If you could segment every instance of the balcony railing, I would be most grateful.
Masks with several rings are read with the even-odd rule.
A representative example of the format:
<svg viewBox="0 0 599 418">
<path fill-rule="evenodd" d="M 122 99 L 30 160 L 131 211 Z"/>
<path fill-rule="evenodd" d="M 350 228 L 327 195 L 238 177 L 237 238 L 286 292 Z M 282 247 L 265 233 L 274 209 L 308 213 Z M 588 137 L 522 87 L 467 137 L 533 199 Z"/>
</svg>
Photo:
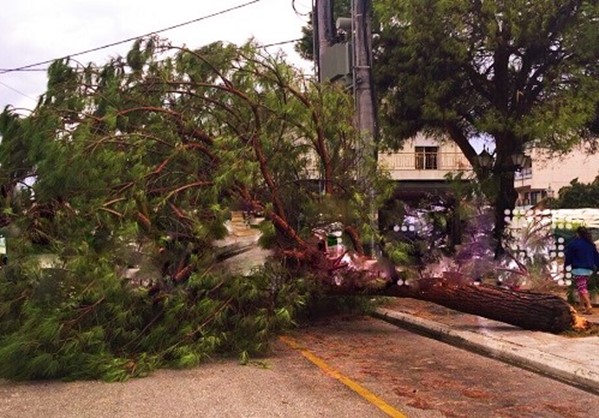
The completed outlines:
<svg viewBox="0 0 599 418">
<path fill-rule="evenodd" d="M 527 167 L 515 172 L 515 180 L 525 180 L 532 179 L 533 175 L 532 169 L 531 167 Z"/>
<path fill-rule="evenodd" d="M 465 156 L 459 152 L 401 152 L 397 153 L 382 154 L 380 160 L 385 162 L 385 164 L 390 171 L 423 170 L 461 171 L 471 171 L 472 167 Z"/>
</svg>

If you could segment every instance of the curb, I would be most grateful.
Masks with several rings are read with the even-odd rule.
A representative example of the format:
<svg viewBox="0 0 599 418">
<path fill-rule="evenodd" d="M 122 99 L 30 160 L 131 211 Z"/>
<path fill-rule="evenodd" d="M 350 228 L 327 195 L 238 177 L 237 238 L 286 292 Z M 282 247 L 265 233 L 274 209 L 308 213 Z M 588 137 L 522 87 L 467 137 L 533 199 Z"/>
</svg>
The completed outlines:
<svg viewBox="0 0 599 418">
<path fill-rule="evenodd" d="M 593 393 L 599 395 L 599 373 L 588 369 L 583 364 L 535 349 L 490 336 L 468 331 L 456 330 L 448 326 L 429 320 L 405 313 L 382 308 L 378 308 L 370 316 L 383 320 L 397 326 L 408 329 L 443 342 L 525 369 L 529 370 Z"/>
</svg>

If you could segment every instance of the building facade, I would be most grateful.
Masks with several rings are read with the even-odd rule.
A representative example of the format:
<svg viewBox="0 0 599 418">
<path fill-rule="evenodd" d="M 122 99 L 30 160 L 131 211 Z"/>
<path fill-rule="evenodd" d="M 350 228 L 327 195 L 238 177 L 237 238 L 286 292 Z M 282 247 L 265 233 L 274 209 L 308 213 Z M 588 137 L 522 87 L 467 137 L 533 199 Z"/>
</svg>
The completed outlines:
<svg viewBox="0 0 599 418">
<path fill-rule="evenodd" d="M 566 155 L 553 155 L 545 150 L 538 148 L 533 148 L 526 153 L 531 157 L 530 167 L 526 167 L 517 172 L 515 178 L 515 187 L 518 193 L 518 206 L 533 206 L 539 203 L 543 198 L 556 196 L 561 188 L 569 185 L 572 180 L 577 179 L 582 183 L 591 183 L 599 174 L 599 155 L 589 155 L 579 146 Z"/>
<path fill-rule="evenodd" d="M 381 166 L 388 170 L 392 179 L 398 182 L 398 197 L 414 197 L 427 193 L 441 193 L 448 190 L 449 186 L 447 179 L 448 174 L 455 175 L 462 172 L 464 179 L 472 178 L 473 174 L 472 166 L 456 144 L 449 140 L 445 141 L 419 134 L 411 139 L 406 141 L 402 149 L 394 152 L 380 152 L 378 161 Z"/>
</svg>

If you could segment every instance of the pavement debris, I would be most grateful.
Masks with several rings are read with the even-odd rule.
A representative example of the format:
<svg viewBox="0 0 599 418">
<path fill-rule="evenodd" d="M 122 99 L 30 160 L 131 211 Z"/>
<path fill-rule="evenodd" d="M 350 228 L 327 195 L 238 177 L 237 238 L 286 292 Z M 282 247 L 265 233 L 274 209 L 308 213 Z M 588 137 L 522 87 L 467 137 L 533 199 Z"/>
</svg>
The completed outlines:
<svg viewBox="0 0 599 418">
<path fill-rule="evenodd" d="M 599 395 L 599 336 L 573 337 L 526 330 L 504 323 L 456 311 L 433 303 L 407 298 L 397 298 L 376 309 L 372 316 L 439 340 L 525 369 L 530 370 Z M 599 323 L 599 315 L 595 314 L 586 317 L 590 322 Z"/>
</svg>

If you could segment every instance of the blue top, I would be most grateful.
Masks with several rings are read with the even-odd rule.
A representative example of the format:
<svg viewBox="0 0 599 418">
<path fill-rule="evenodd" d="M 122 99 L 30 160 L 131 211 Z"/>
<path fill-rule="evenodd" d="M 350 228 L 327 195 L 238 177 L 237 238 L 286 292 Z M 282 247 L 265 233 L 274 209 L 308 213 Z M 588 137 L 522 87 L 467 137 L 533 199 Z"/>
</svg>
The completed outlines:
<svg viewBox="0 0 599 418">
<path fill-rule="evenodd" d="M 572 266 L 573 269 L 580 268 L 594 270 L 599 267 L 599 253 L 595 245 L 578 236 L 565 247 L 565 264 Z"/>
</svg>

